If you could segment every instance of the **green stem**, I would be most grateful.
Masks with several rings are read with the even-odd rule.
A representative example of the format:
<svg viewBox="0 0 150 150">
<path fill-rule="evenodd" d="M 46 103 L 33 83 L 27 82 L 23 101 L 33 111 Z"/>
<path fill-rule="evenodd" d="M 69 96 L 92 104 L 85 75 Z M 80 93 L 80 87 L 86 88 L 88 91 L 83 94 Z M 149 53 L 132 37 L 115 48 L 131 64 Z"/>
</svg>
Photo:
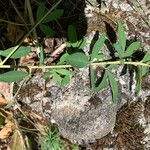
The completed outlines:
<svg viewBox="0 0 150 150">
<path fill-rule="evenodd" d="M 109 61 L 111 62 L 107 61 L 109 62 L 104 62 L 92 63 L 93 66 L 101 66 L 108 65 L 115 64 L 118 65 L 116 64 L 120 65 L 122 63 L 119 61 Z M 129 62 L 127 61 L 122 64 L 124 64 L 138 66 L 143 66 L 150 67 L 150 64 L 148 64 L 141 62 Z"/>
<path fill-rule="evenodd" d="M 19 68 L 34 69 L 50 69 L 65 68 L 69 68 L 73 66 L 69 65 L 58 65 L 44 66 L 24 66 L 10 65 L 0 65 L 0 68 Z M 120 61 L 112 61 L 108 62 L 105 62 L 91 63 L 92 66 L 103 66 L 112 64 L 121 65 Z M 124 62 L 124 64 L 137 66 L 141 66 L 150 67 L 150 64 L 148 64 L 141 62 Z"/>
<path fill-rule="evenodd" d="M 62 0 L 59 0 L 47 13 L 42 17 L 44 18 L 40 18 L 42 19 L 38 21 L 32 28 L 23 38 L 15 48 L 13 49 L 11 53 L 9 53 L 9 54 L 0 64 L 1 67 L 10 57 L 21 45 L 26 37 L 30 35 L 30 32 L 31 34 L 33 30 L 46 18 L 48 14 L 52 12 L 59 4 Z"/>
</svg>

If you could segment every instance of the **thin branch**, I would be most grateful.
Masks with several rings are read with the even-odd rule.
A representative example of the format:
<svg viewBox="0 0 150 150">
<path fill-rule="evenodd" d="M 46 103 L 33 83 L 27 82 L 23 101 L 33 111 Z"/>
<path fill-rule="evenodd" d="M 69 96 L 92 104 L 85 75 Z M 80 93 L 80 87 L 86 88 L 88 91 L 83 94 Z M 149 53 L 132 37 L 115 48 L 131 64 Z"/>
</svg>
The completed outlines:
<svg viewBox="0 0 150 150">
<path fill-rule="evenodd" d="M 60 55 L 64 50 L 66 48 L 67 44 L 65 43 L 62 44 L 55 50 L 50 54 L 50 57 L 46 60 L 46 64 L 48 61 L 48 63 L 52 63 L 58 56 L 58 53 Z"/>
<path fill-rule="evenodd" d="M 61 44 L 56 50 L 53 50 L 55 51 L 51 53 L 50 56 L 50 57 L 54 57 L 59 53 L 63 52 L 65 47 L 66 47 L 66 43 Z"/>
</svg>

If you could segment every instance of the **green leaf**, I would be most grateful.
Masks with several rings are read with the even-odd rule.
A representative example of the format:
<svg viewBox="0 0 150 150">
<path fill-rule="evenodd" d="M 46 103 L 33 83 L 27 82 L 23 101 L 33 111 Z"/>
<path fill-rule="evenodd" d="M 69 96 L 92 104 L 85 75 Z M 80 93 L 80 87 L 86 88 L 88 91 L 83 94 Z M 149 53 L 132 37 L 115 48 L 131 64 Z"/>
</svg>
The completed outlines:
<svg viewBox="0 0 150 150">
<path fill-rule="evenodd" d="M 50 72 L 44 72 L 43 76 L 41 76 L 45 79 L 50 78 L 48 77 L 52 77 L 53 73 L 54 72 L 48 71 Z"/>
<path fill-rule="evenodd" d="M 142 62 L 149 62 L 150 60 L 150 50 L 148 50 L 148 51 L 142 60 Z"/>
<path fill-rule="evenodd" d="M 133 53 L 140 48 L 140 42 L 134 42 L 130 44 L 125 53 L 125 56 L 123 57 L 128 57 L 132 56 Z"/>
<path fill-rule="evenodd" d="M 117 81 L 116 81 L 114 76 L 111 72 L 107 71 L 108 75 L 109 82 L 111 87 L 112 93 L 112 99 L 114 103 L 118 100 L 118 86 Z"/>
<path fill-rule="evenodd" d="M 56 83 L 61 84 L 59 85 L 64 86 L 68 84 L 70 80 L 70 79 L 74 74 L 74 73 L 66 69 L 54 69 L 50 71 L 45 73 L 43 77 L 43 78 L 47 79 L 48 77 L 52 77 L 52 80 Z"/>
<path fill-rule="evenodd" d="M 46 8 L 44 4 L 45 3 L 40 2 L 42 3 L 39 3 L 38 8 L 36 14 L 37 23 L 39 21 L 40 21 L 45 14 L 44 15 Z"/>
<path fill-rule="evenodd" d="M 53 37 L 55 35 L 55 31 L 51 29 L 48 25 L 44 24 L 40 24 L 39 27 L 42 32 L 48 37 Z"/>
<path fill-rule="evenodd" d="M 62 16 L 64 12 L 64 10 L 62 9 L 57 9 L 55 10 L 48 15 L 42 22 L 43 23 L 45 23 L 56 20 Z"/>
<path fill-rule="evenodd" d="M 78 43 L 77 49 L 78 48 L 79 49 L 83 49 L 86 44 L 87 40 L 88 39 L 85 38 L 81 39 Z"/>
<path fill-rule="evenodd" d="M 107 65 L 107 69 L 112 70 L 112 69 L 116 69 L 117 67 L 117 65 L 116 64 L 112 64 L 108 66 Z"/>
<path fill-rule="evenodd" d="M 62 75 L 73 76 L 73 72 L 70 71 L 66 69 L 55 69 L 56 72 Z"/>
<path fill-rule="evenodd" d="M 90 80 L 91 86 L 94 91 L 95 88 L 95 76 L 94 69 L 92 65 L 90 65 Z"/>
<path fill-rule="evenodd" d="M 66 62 L 67 58 L 69 55 L 70 54 L 66 53 L 64 54 L 60 57 L 60 58 L 59 62 L 57 64 L 61 65 L 59 64 L 64 64 Z"/>
<path fill-rule="evenodd" d="M 78 52 L 74 53 L 68 56 L 67 59 L 67 63 L 74 67 L 78 68 L 82 68 L 89 64 L 90 63 L 86 55 L 82 52 Z"/>
<path fill-rule="evenodd" d="M 63 78 L 62 77 L 61 86 L 66 86 L 70 81 L 70 79 L 71 77 L 67 75 Z"/>
<path fill-rule="evenodd" d="M 117 21 L 118 25 L 118 37 L 119 43 L 121 47 L 121 49 L 124 53 L 125 50 L 126 44 L 126 39 L 124 27 L 120 21 L 119 20 Z"/>
<path fill-rule="evenodd" d="M 44 63 L 44 52 L 43 47 L 39 47 L 40 49 L 40 65 L 43 65 Z"/>
<path fill-rule="evenodd" d="M 114 47 L 119 56 L 119 57 L 121 60 L 124 56 L 124 52 L 123 52 L 119 43 L 118 41 L 117 43 L 113 44 Z"/>
<path fill-rule="evenodd" d="M 136 79 L 135 93 L 138 95 L 141 89 L 142 77 L 142 72 L 141 67 L 137 67 L 136 74 L 135 80 Z"/>
<path fill-rule="evenodd" d="M 61 84 L 62 80 L 61 76 L 55 72 L 52 74 L 52 77 L 54 78 L 52 78 L 55 83 Z"/>
<path fill-rule="evenodd" d="M 99 53 L 95 58 L 99 60 L 105 57 L 105 55 L 101 53 Z"/>
<path fill-rule="evenodd" d="M 99 91 L 103 89 L 106 85 L 107 81 L 107 76 L 108 78 L 107 72 L 105 71 L 102 79 L 98 86 L 97 88 L 96 86 L 96 90 Z"/>
<path fill-rule="evenodd" d="M 11 55 L 10 58 L 15 59 L 17 59 L 21 57 L 25 56 L 29 54 L 31 50 L 31 47 L 20 46 L 14 53 L 14 54 Z M 1 49 L 0 52 L 0 56 L 2 56 L 7 57 L 15 47 L 12 47 L 8 49 L 3 51 Z"/>
<path fill-rule="evenodd" d="M 74 42 L 76 43 L 67 42 L 67 47 L 71 47 L 79 49 L 83 49 L 83 48 L 86 44 L 87 39 L 85 38 L 83 39 L 82 39 L 78 41 Z"/>
<path fill-rule="evenodd" d="M 21 80 L 27 76 L 28 76 L 28 73 L 23 71 L 11 71 L 1 74 L 0 75 L 0 82 L 6 82 L 10 83 L 11 82 L 15 82 Z"/>
<path fill-rule="evenodd" d="M 135 76 L 136 82 L 135 93 L 138 95 L 141 89 L 142 79 L 142 77 L 148 73 L 149 68 L 145 66 L 138 66 L 136 70 L 136 78 Z"/>
<path fill-rule="evenodd" d="M 121 59 L 119 60 L 121 65 L 124 65 L 125 61 L 124 59 Z"/>
<path fill-rule="evenodd" d="M 149 67 L 143 66 L 141 66 L 141 71 L 142 71 L 141 75 L 142 77 L 146 75 L 148 73 L 149 69 Z"/>
<path fill-rule="evenodd" d="M 103 32 L 99 39 L 98 39 L 94 45 L 94 46 L 92 50 L 91 56 L 91 60 L 92 60 L 97 57 L 97 56 L 105 41 L 106 37 L 106 33 L 104 32 Z"/>
<path fill-rule="evenodd" d="M 68 28 L 68 35 L 69 41 L 70 43 L 74 43 L 77 42 L 77 35 L 75 26 L 71 25 L 69 25 Z"/>
</svg>

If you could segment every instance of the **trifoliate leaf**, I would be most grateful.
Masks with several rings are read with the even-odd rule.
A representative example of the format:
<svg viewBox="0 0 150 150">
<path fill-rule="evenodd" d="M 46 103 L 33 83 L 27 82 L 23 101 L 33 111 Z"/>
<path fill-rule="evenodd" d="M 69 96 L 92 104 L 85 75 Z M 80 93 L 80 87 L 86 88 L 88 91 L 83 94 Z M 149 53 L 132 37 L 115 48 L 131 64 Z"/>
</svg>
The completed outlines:
<svg viewBox="0 0 150 150">
<path fill-rule="evenodd" d="M 21 80 L 27 76 L 28 76 L 28 73 L 24 71 L 11 71 L 1 74 L 0 75 L 0 82 L 6 82 L 10 83 L 11 82 L 15 82 Z"/>
<path fill-rule="evenodd" d="M 103 32 L 99 39 L 98 39 L 94 45 L 92 52 L 90 56 L 91 56 L 91 60 L 92 60 L 97 57 L 97 56 L 99 53 L 99 52 L 103 45 L 105 41 L 106 37 L 106 33 Z"/>
<path fill-rule="evenodd" d="M 74 53 L 68 56 L 67 59 L 67 63 L 72 66 L 78 68 L 82 68 L 89 64 L 90 63 L 86 55 L 82 52 L 78 52 Z"/>
<path fill-rule="evenodd" d="M 28 55 L 31 50 L 31 47 L 21 46 L 14 52 L 15 53 L 11 55 L 10 58 L 15 59 L 22 58 L 20 57 L 24 56 Z M 12 47 L 8 49 L 3 51 L 1 49 L 0 52 L 0 56 L 2 56 L 6 57 L 12 52 L 15 47 Z"/>
</svg>

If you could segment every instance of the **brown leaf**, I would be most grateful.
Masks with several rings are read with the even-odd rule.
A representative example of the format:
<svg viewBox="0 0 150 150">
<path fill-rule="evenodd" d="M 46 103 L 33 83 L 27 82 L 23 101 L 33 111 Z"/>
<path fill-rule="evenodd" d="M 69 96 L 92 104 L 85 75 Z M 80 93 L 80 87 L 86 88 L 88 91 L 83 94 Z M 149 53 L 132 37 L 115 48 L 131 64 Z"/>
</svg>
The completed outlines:
<svg viewBox="0 0 150 150">
<path fill-rule="evenodd" d="M 14 126 L 14 123 L 9 120 L 6 119 L 6 124 L 2 130 L 0 130 L 0 138 L 1 140 L 7 138 L 10 134 L 10 132 L 11 134 Z"/>
<path fill-rule="evenodd" d="M 5 99 L 7 100 L 11 100 L 12 98 L 12 93 L 13 83 L 10 83 L 0 82 L 0 93 L 3 97 L 4 96 Z"/>
<path fill-rule="evenodd" d="M 7 101 L 5 98 L 1 97 L 0 98 L 0 106 L 4 105 L 8 102 Z"/>
</svg>

